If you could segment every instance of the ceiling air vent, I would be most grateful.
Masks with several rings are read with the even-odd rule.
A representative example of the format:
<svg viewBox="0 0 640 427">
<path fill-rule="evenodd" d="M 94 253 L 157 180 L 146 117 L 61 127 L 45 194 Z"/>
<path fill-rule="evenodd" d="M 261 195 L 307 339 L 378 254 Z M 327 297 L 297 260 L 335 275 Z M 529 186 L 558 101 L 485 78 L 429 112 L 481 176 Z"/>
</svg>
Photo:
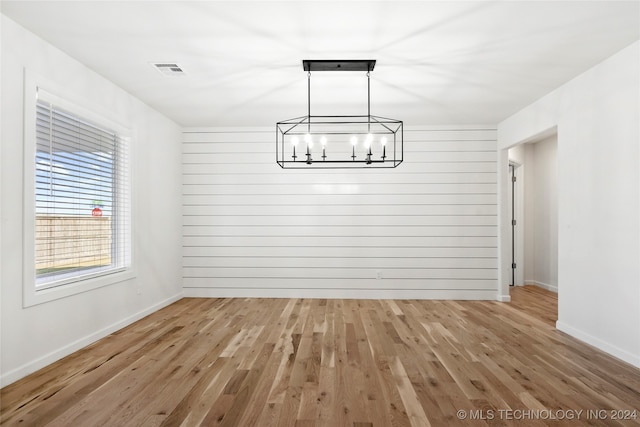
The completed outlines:
<svg viewBox="0 0 640 427">
<path fill-rule="evenodd" d="M 154 63 L 152 64 L 158 71 L 164 75 L 171 76 L 180 76 L 185 75 L 184 69 L 177 63 L 172 63 L 164 62 L 162 63 Z"/>
</svg>

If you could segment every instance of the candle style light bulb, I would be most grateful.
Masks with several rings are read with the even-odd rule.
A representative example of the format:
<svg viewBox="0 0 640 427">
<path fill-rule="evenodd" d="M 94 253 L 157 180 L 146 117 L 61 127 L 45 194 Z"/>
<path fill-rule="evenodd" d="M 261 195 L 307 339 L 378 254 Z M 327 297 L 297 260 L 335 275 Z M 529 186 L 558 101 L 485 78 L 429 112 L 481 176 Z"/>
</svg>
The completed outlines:
<svg viewBox="0 0 640 427">
<path fill-rule="evenodd" d="M 313 145 L 312 136 L 308 133 L 307 133 L 304 138 L 305 138 L 306 146 L 306 150 L 307 164 L 311 164 L 312 162 L 311 153 L 310 151 Z"/>
<path fill-rule="evenodd" d="M 356 157 L 355 154 L 355 148 L 357 144 L 358 141 L 356 136 L 352 136 L 350 140 L 350 141 L 352 145 L 352 159 L 354 162 Z"/>
<path fill-rule="evenodd" d="M 387 138 L 383 136 L 380 141 L 381 144 L 383 149 L 382 154 L 382 156 L 383 162 L 386 157 L 386 148 Z"/>
<path fill-rule="evenodd" d="M 371 149 L 371 145 L 373 138 L 373 137 L 369 132 L 366 137 L 364 142 L 364 146 L 366 150 L 366 161 L 367 165 L 372 163 L 371 158 L 372 153 Z"/>
<path fill-rule="evenodd" d="M 291 140 L 291 143 L 293 147 L 293 155 L 292 157 L 294 162 L 295 162 L 297 157 L 296 154 L 296 147 L 299 141 L 298 137 L 297 136 L 293 136 Z"/>
<path fill-rule="evenodd" d="M 326 136 L 322 136 L 320 139 L 320 141 L 322 148 L 322 158 L 324 162 L 326 159 L 326 148 L 327 140 Z"/>
</svg>

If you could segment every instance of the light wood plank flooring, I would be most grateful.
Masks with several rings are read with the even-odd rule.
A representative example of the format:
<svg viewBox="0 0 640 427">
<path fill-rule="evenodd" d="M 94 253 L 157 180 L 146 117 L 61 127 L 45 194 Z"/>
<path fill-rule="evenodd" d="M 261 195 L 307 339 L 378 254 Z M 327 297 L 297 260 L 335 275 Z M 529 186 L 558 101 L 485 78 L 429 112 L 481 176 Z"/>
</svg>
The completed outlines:
<svg viewBox="0 0 640 427">
<path fill-rule="evenodd" d="M 633 411 L 640 411 L 640 370 L 554 330 L 555 295 L 541 289 L 526 287 L 512 290 L 513 302 L 465 301 L 275 299 L 183 299 L 14 384 L 1 389 L 1 424 L 6 425 L 45 426 L 340 426 L 363 427 L 367 426 L 602 425 L 640 425 L 640 419 L 614 420 L 615 415 L 633 419 Z"/>
</svg>

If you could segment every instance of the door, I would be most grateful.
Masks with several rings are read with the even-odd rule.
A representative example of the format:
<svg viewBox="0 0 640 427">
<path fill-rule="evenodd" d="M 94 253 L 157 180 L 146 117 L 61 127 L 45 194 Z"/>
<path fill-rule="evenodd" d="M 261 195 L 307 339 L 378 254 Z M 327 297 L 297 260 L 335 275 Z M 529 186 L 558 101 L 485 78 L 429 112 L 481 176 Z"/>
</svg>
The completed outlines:
<svg viewBox="0 0 640 427">
<path fill-rule="evenodd" d="M 511 189 L 510 194 L 511 204 L 510 209 L 511 207 L 511 276 L 509 285 L 514 287 L 515 283 L 516 261 L 515 257 L 516 251 L 515 245 L 516 227 L 517 224 L 515 214 L 515 193 L 516 189 L 515 184 L 516 184 L 515 165 L 513 164 L 509 164 L 510 176 Z"/>
</svg>

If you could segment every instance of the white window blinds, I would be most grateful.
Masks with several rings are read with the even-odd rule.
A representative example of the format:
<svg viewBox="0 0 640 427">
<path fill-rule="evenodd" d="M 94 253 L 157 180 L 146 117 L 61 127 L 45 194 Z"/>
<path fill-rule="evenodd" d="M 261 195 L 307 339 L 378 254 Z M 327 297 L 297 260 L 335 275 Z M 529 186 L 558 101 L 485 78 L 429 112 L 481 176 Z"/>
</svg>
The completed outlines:
<svg viewBox="0 0 640 427">
<path fill-rule="evenodd" d="M 115 132 L 42 100 L 38 100 L 36 106 L 35 201 L 35 257 L 36 287 L 41 288 L 57 286 L 95 276 L 121 271 L 130 265 L 130 223 L 128 165 L 126 140 Z"/>
</svg>

